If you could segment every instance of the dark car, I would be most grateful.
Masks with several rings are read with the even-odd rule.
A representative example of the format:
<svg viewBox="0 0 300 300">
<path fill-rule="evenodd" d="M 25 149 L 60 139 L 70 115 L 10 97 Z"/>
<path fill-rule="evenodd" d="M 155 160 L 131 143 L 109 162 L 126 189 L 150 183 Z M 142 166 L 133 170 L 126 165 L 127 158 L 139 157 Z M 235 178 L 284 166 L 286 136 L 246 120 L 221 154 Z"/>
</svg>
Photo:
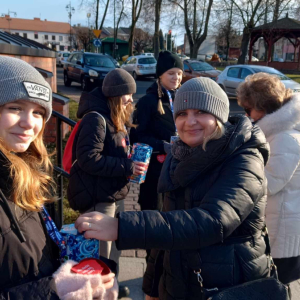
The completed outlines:
<svg viewBox="0 0 300 300">
<path fill-rule="evenodd" d="M 209 64 L 208 63 L 195 60 L 185 60 L 183 61 L 184 67 L 184 75 L 182 79 L 182 84 L 190 79 L 198 77 L 208 77 L 216 81 L 217 76 L 221 73 L 221 72 L 217 70 Z"/>
<path fill-rule="evenodd" d="M 80 83 L 83 90 L 89 90 L 94 87 L 101 86 L 104 79 L 107 74 L 112 70 L 116 68 L 114 63 L 108 56 L 101 54 L 85 52 L 72 52 L 68 59 L 64 64 L 64 82 L 65 86 L 70 86 L 73 81 Z"/>
</svg>

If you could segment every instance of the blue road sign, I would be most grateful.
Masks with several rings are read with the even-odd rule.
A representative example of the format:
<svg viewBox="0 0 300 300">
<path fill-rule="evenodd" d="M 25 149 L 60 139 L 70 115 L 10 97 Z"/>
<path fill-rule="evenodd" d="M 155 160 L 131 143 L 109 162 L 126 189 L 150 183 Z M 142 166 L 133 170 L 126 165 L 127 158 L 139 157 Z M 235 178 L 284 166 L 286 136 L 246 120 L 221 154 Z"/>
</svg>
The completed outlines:
<svg viewBox="0 0 300 300">
<path fill-rule="evenodd" d="M 99 47 L 100 47 L 102 43 L 100 39 L 94 39 L 93 42 L 94 46 L 98 48 Z"/>
</svg>

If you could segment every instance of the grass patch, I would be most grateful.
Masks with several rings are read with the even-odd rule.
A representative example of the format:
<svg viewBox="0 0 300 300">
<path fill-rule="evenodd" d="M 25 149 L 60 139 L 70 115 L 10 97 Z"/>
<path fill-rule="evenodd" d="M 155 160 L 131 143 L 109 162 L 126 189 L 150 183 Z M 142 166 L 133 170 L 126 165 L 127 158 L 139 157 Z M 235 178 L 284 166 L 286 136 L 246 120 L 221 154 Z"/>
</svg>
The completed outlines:
<svg viewBox="0 0 300 300">
<path fill-rule="evenodd" d="M 300 74 L 285 74 L 286 76 L 295 81 L 299 83 L 300 85 Z"/>
<path fill-rule="evenodd" d="M 73 120 L 77 122 L 78 120 L 77 116 L 78 104 L 76 101 L 72 100 L 70 100 L 69 105 L 69 117 L 72 121 Z"/>
</svg>

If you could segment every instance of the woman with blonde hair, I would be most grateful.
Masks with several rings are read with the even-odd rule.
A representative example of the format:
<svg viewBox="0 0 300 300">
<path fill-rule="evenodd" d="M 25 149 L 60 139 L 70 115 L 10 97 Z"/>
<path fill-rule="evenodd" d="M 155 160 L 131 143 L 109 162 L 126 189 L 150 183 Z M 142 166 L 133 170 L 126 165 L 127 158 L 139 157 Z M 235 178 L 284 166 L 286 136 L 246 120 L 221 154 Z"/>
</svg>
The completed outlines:
<svg viewBox="0 0 300 300">
<path fill-rule="evenodd" d="M 162 195 L 157 193 L 157 186 L 162 166 L 169 148 L 170 148 L 170 141 L 171 137 L 176 135 L 176 130 L 173 118 L 173 108 L 176 91 L 180 86 L 183 74 L 183 64 L 179 56 L 168 51 L 160 51 L 158 59 L 156 69 L 157 80 L 148 89 L 145 96 L 138 100 L 134 114 L 134 122 L 137 126 L 136 130 L 132 130 L 135 134 L 135 141 L 147 144 L 153 148 L 154 154 L 152 155 L 145 182 L 140 187 L 139 202 L 142 210 L 153 210 L 160 209 L 162 205 Z"/>
<path fill-rule="evenodd" d="M 243 107 L 248 115 L 263 131 L 270 145 L 271 156 L 265 169 L 265 173 L 268 181 L 268 200 L 266 212 L 266 221 L 270 237 L 271 245 L 271 252 L 278 270 L 279 278 L 283 283 L 287 284 L 300 278 L 300 184 L 300 95 L 292 93 L 291 89 L 286 89 L 282 81 L 275 75 L 263 73 L 257 73 L 246 78 L 245 82 L 240 85 L 237 91 L 239 105 Z"/>
<path fill-rule="evenodd" d="M 270 269 L 270 260 L 263 231 L 264 227 L 264 215 L 266 203 L 266 182 L 264 174 L 264 164 L 268 161 L 269 150 L 264 136 L 259 128 L 253 125 L 247 117 L 240 115 L 229 118 L 229 100 L 223 90 L 210 78 L 194 78 L 183 84 L 176 94 L 174 105 L 174 118 L 180 139 L 174 143 L 164 163 L 157 190 L 165 194 L 163 212 L 154 211 L 126 212 L 120 213 L 116 219 L 97 213 L 91 213 L 80 216 L 75 223 L 80 232 L 85 231 L 85 237 L 103 240 L 116 240 L 119 249 L 153 248 L 147 264 L 147 268 L 144 278 L 143 289 L 149 299 L 170 300 L 174 299 L 191 300 L 206 299 L 224 289 L 257 279 L 268 277 Z"/>
<path fill-rule="evenodd" d="M 55 185 L 52 176 L 52 165 L 43 141 L 43 134 L 46 122 L 51 118 L 52 106 L 52 92 L 49 85 L 37 70 L 22 60 L 0 55 L 0 299 L 15 300 L 42 299 L 59 300 L 52 275 L 59 266 L 59 248 L 51 239 L 45 221 L 46 211 L 43 206 L 55 200 Z M 109 274 L 107 278 L 101 277 L 106 288 L 112 287 L 113 281 L 113 275 Z"/>
<path fill-rule="evenodd" d="M 72 157 L 73 165 L 71 169 L 68 190 L 68 200 L 72 208 L 81 212 L 94 211 L 99 211 L 109 216 L 114 217 L 117 212 L 124 210 L 124 199 L 129 191 L 129 177 L 133 174 L 140 175 L 145 170 L 145 166 L 141 163 L 134 162 L 129 158 L 130 152 L 129 131 L 132 126 L 131 122 L 132 104 L 133 101 L 132 96 L 136 91 L 136 84 L 133 78 L 127 71 L 120 69 L 115 69 L 107 74 L 103 82 L 103 86 L 95 89 L 89 93 L 83 92 L 80 101 L 77 114 L 78 118 L 82 119 L 75 137 L 73 145 Z M 100 242 L 100 255 L 113 260 L 118 264 L 119 254 L 115 251 L 111 252 L 112 242 Z M 125 296 L 129 293 L 127 288 L 125 292 L 119 293 Z"/>
</svg>

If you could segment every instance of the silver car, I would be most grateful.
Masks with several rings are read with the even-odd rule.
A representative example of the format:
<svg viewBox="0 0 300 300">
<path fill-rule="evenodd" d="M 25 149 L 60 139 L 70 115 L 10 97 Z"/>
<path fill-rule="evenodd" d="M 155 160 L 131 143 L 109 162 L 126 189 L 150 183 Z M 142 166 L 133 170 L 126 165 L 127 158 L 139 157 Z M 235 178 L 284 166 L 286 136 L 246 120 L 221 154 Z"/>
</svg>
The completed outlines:
<svg viewBox="0 0 300 300">
<path fill-rule="evenodd" d="M 284 84 L 286 88 L 289 88 L 293 90 L 293 92 L 300 92 L 300 84 L 292 80 L 282 73 L 275 69 L 270 67 L 255 65 L 235 65 L 233 66 L 227 66 L 221 74 L 217 77 L 217 82 L 227 94 L 227 95 L 232 97 L 236 97 L 236 90 L 240 83 L 244 81 L 247 76 L 250 75 L 261 72 L 267 73 L 278 76 Z"/>
<path fill-rule="evenodd" d="M 135 80 L 136 80 L 141 77 L 155 76 L 156 72 L 156 66 L 157 62 L 155 58 L 151 56 L 140 55 L 138 56 L 134 56 L 128 57 L 121 67 L 123 69 L 131 73 Z"/>
</svg>

